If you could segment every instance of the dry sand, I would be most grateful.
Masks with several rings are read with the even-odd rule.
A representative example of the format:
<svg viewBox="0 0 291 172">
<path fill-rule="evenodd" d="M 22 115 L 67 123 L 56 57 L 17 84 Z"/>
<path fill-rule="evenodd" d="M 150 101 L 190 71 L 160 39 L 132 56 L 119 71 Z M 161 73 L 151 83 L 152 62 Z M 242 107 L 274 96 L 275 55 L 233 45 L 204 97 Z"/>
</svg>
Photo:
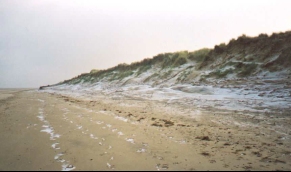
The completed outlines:
<svg viewBox="0 0 291 172">
<path fill-rule="evenodd" d="M 290 116 L 275 114 L 255 114 L 208 109 L 201 111 L 176 104 L 169 105 L 165 102 L 127 99 L 114 99 L 107 97 L 96 100 L 87 100 L 68 97 L 62 95 L 45 93 L 34 90 L 0 90 L 0 170 L 291 170 Z"/>
</svg>

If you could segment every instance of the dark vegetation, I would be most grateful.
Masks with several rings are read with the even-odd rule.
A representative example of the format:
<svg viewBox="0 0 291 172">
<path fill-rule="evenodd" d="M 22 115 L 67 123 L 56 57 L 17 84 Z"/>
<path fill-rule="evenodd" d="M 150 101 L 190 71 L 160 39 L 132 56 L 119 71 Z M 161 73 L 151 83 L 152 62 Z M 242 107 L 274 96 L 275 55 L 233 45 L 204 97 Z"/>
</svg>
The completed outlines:
<svg viewBox="0 0 291 172">
<path fill-rule="evenodd" d="M 250 37 L 243 35 L 235 39 L 230 40 L 228 44 L 223 43 L 215 46 L 213 49 L 204 48 L 193 52 L 182 51 L 171 53 L 162 53 L 157 55 L 152 58 L 146 58 L 143 60 L 138 62 L 134 62 L 130 64 L 120 64 L 114 67 L 103 70 L 93 70 L 89 73 L 85 73 L 71 79 L 58 84 L 67 83 L 73 84 L 80 83 L 83 79 L 83 82 L 97 82 L 108 76 L 108 81 L 118 80 L 122 80 L 122 79 L 132 75 L 139 76 L 153 67 L 157 67 L 167 72 L 163 74 L 155 73 L 146 79 L 145 82 L 150 80 L 155 77 L 161 77 L 165 78 L 172 75 L 172 69 L 191 62 L 197 64 L 195 68 L 197 70 L 201 70 L 205 68 L 216 69 L 208 75 L 210 77 L 221 78 L 227 76 L 228 74 L 235 73 L 240 77 L 244 77 L 252 75 L 256 71 L 258 67 L 271 71 L 281 70 L 287 67 L 291 67 L 291 31 L 283 33 L 273 33 L 272 35 L 262 34 L 256 37 Z M 184 81 L 189 74 L 189 71 L 184 71 L 179 77 L 179 81 Z M 221 69 L 226 66 L 231 66 L 235 67 L 224 70 Z M 267 60 L 277 56 L 274 60 Z"/>
</svg>

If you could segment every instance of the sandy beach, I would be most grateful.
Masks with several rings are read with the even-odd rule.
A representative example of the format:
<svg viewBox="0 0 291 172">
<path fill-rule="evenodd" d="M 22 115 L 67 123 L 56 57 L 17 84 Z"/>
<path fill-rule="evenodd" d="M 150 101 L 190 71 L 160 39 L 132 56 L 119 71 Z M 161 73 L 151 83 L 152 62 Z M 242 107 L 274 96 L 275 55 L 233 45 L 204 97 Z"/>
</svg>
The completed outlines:
<svg viewBox="0 0 291 172">
<path fill-rule="evenodd" d="M 1 134 L 0 151 L 0 170 L 131 170 L 291 170 L 290 117 L 285 114 L 265 114 L 206 109 L 204 111 L 193 108 L 160 101 L 149 101 L 140 99 L 122 98 L 116 98 L 100 95 L 98 99 L 90 99 L 71 97 L 60 94 L 43 92 L 36 90 L 14 90 L 0 90 L 0 130 Z"/>
<path fill-rule="evenodd" d="M 291 1 L 247 1 L 243 0 L 229 1 L 193 1 L 189 0 L 157 1 L 148 1 L 46 0 L 0 0 L 0 171 L 247 171 L 291 171 L 291 21 Z"/>
</svg>

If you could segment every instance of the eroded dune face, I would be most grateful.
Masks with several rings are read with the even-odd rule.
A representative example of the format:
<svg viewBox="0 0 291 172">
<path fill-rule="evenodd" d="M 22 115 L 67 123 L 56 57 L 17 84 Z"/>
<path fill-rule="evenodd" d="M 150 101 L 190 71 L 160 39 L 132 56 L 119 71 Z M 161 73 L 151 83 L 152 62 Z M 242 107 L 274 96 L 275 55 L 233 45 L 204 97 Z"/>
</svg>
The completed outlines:
<svg viewBox="0 0 291 172">
<path fill-rule="evenodd" d="M 105 95 L 109 98 L 115 99 L 130 98 L 148 100 L 156 100 L 171 103 L 175 103 L 195 107 L 199 109 L 208 108 L 231 110 L 257 112 L 269 112 L 287 111 L 290 109 L 291 101 L 290 93 L 291 89 L 288 85 L 289 79 L 274 77 L 272 78 L 262 79 L 258 80 L 255 78 L 242 79 L 238 81 L 234 80 L 221 80 L 218 82 L 214 82 L 206 84 L 193 85 L 184 83 L 169 85 L 157 85 L 159 86 L 145 85 L 129 84 L 119 87 L 100 82 L 91 84 L 87 83 L 73 85 L 65 84 L 52 87 L 46 89 L 45 92 L 58 93 L 75 97 L 81 97 L 91 99 L 98 99 L 99 93 Z M 240 82 L 233 84 L 230 82 Z"/>
<path fill-rule="evenodd" d="M 163 101 L 182 104 L 199 108 L 203 107 L 230 110 L 261 112 L 268 112 L 281 111 L 286 112 L 290 109 L 291 99 L 291 70 L 290 59 L 291 50 L 290 46 L 291 36 L 291 32 L 274 34 L 270 36 L 263 34 L 252 38 L 244 36 L 231 40 L 227 45 L 221 44 L 212 49 L 203 49 L 192 52 L 184 51 L 173 53 L 168 53 L 160 54 L 150 59 L 145 59 L 140 62 L 136 62 L 129 65 L 123 64 L 104 70 L 93 70 L 89 73 L 82 74 L 76 77 L 52 86 L 42 87 L 46 92 L 55 91 L 78 96 L 94 97 L 94 92 L 98 91 L 114 98 L 127 97 L 142 99 Z"/>
</svg>

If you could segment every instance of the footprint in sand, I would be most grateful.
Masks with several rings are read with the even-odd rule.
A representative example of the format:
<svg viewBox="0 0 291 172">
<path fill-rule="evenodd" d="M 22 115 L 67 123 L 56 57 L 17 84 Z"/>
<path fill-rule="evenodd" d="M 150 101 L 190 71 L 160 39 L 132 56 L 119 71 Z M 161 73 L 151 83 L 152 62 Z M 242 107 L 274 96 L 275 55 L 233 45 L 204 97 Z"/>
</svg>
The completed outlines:
<svg viewBox="0 0 291 172">
<path fill-rule="evenodd" d="M 162 170 L 160 169 L 164 170 L 167 170 L 169 168 L 168 165 L 169 164 L 157 164 L 156 166 L 157 170 Z"/>
<path fill-rule="evenodd" d="M 55 155 L 54 159 L 58 161 L 59 162 L 65 162 L 65 160 L 63 159 L 58 159 L 65 154 L 61 153 L 58 153 L 60 154 Z"/>
<path fill-rule="evenodd" d="M 55 143 L 51 145 L 53 146 L 52 147 L 55 149 L 59 149 L 61 148 L 56 146 L 60 143 Z"/>
<path fill-rule="evenodd" d="M 108 163 L 107 162 L 107 167 L 111 169 L 114 169 L 114 165 L 112 165 Z"/>
<path fill-rule="evenodd" d="M 130 138 L 127 139 L 127 137 L 125 140 L 133 144 L 135 144 L 134 139 Z"/>
<path fill-rule="evenodd" d="M 116 133 L 120 136 L 125 135 L 121 132 Z"/>
<path fill-rule="evenodd" d="M 93 139 L 98 139 L 98 137 L 96 137 L 92 134 L 90 134 L 90 137 Z"/>
<path fill-rule="evenodd" d="M 146 149 L 142 148 L 141 148 L 136 151 L 139 153 L 147 152 L 146 151 Z"/>
<path fill-rule="evenodd" d="M 76 168 L 72 165 L 68 164 L 63 164 L 62 167 L 62 171 L 70 171 L 75 169 Z"/>
</svg>

